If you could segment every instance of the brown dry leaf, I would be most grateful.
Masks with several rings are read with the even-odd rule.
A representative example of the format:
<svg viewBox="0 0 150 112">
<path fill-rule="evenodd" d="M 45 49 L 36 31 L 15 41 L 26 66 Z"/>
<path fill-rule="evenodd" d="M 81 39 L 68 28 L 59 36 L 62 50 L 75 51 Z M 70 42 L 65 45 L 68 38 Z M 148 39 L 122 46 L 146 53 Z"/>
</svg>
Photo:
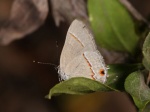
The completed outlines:
<svg viewBox="0 0 150 112">
<path fill-rule="evenodd" d="M 0 0 L 0 23 L 4 21 L 6 21 L 10 14 L 10 9 L 13 2 L 13 0 Z"/>
<path fill-rule="evenodd" d="M 148 25 L 150 28 L 150 22 L 149 24 L 148 20 L 145 19 L 140 13 L 141 12 L 138 12 L 128 0 L 120 0 L 120 1 L 127 9 L 132 15 L 133 17 L 140 21 L 142 21 Z"/>
<path fill-rule="evenodd" d="M 36 30 L 44 21 L 47 16 L 48 12 L 48 1 L 46 0 L 14 0 L 14 3 L 13 1 L 12 5 L 9 18 L 8 19 L 6 22 L 0 24 L 0 44 L 2 45 L 6 45 L 13 41 L 14 40 L 19 39 L 32 32 Z"/>
<path fill-rule="evenodd" d="M 103 56 L 105 60 L 105 63 L 108 64 L 114 64 L 125 63 L 129 57 L 130 56 L 126 53 L 125 52 L 111 51 L 104 48 L 98 47 L 98 49 L 101 53 Z"/>
<path fill-rule="evenodd" d="M 85 20 L 87 20 L 88 16 L 87 17 L 86 1 L 84 0 L 78 0 L 80 1 L 76 0 L 51 0 L 52 11 L 55 22 L 56 25 L 59 26 L 60 22 L 64 21 L 68 21 L 66 22 L 71 23 L 75 18 L 79 18 Z"/>
</svg>

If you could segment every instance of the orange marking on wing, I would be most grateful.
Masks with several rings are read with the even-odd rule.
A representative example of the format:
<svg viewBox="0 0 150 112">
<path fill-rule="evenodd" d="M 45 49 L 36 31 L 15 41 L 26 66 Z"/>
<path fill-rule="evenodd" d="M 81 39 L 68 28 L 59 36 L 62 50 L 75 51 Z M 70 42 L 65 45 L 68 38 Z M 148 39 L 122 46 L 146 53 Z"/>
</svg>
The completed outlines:
<svg viewBox="0 0 150 112">
<path fill-rule="evenodd" d="M 83 56 L 88 64 L 92 73 L 91 76 L 93 80 L 95 80 L 94 75 L 94 73 L 91 67 L 92 67 L 88 60 L 87 59 L 83 53 Z"/>
<path fill-rule="evenodd" d="M 105 74 L 104 69 L 100 69 L 99 74 L 101 75 L 99 76 L 104 76 Z"/>
<path fill-rule="evenodd" d="M 71 36 L 72 37 L 81 44 L 82 47 L 84 47 L 84 46 L 80 40 L 75 36 L 71 33 L 69 33 Z"/>
</svg>

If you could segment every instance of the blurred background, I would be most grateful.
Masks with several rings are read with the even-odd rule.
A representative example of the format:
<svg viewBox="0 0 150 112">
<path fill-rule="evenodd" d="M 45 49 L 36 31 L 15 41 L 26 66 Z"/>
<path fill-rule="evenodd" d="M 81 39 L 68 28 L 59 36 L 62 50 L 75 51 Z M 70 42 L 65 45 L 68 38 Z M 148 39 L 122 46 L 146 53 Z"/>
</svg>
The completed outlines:
<svg viewBox="0 0 150 112">
<path fill-rule="evenodd" d="M 50 88 L 59 83 L 57 70 L 55 66 L 59 66 L 59 60 L 62 48 L 64 43 L 67 30 L 70 24 L 75 18 L 79 18 L 85 21 L 89 20 L 88 19 L 87 5 L 87 0 L 79 0 L 81 1 L 73 0 L 0 0 L 0 112 L 136 112 L 136 108 L 134 106 L 132 101 L 128 95 L 122 92 L 118 93 L 114 92 L 104 93 L 95 93 L 82 96 L 76 96 L 66 95 L 62 96 L 54 97 L 50 100 L 44 98 L 49 92 Z M 150 1 L 148 0 L 140 1 L 142 0 L 130 0 L 131 4 L 144 16 L 142 17 L 148 18 L 150 13 L 150 6 L 149 8 Z M 35 62 L 51 63 L 49 65 L 45 64 L 39 64 Z M 105 60 L 109 63 L 114 63 L 111 61 Z"/>
</svg>

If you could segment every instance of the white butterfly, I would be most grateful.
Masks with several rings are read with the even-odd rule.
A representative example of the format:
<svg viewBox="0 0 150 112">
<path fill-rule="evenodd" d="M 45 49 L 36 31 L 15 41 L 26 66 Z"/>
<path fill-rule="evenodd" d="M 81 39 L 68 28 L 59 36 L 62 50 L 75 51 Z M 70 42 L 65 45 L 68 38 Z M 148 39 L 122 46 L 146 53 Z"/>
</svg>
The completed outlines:
<svg viewBox="0 0 150 112">
<path fill-rule="evenodd" d="M 99 51 L 98 51 L 95 43 L 94 38 L 92 34 L 88 29 L 82 22 L 78 20 L 74 20 L 70 26 L 68 31 L 67 34 L 64 46 L 61 54 L 60 61 L 60 67 L 58 72 L 59 72 L 61 80 L 67 80 L 74 77 L 84 77 L 92 79 L 100 82 L 103 83 L 106 81 L 107 73 L 107 69 L 108 69 L 105 64 L 102 56 Z"/>
</svg>

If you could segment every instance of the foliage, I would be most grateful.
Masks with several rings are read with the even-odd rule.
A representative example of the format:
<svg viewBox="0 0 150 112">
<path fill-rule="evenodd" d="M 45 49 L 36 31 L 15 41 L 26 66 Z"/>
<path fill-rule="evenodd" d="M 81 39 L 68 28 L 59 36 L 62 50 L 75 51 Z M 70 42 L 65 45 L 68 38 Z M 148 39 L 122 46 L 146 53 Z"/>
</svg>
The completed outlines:
<svg viewBox="0 0 150 112">
<path fill-rule="evenodd" d="M 149 33 L 144 42 L 142 50 L 137 49 L 139 46 L 138 42 L 142 40 L 141 36 L 136 34 L 135 29 L 135 24 L 132 19 L 130 15 L 122 4 L 117 0 L 88 0 L 88 5 L 89 17 L 92 29 L 94 34 L 96 38 L 96 42 L 101 46 L 110 50 L 125 52 L 132 54 L 131 57 L 134 54 L 137 58 L 140 53 L 135 55 L 136 52 L 141 52 L 141 55 L 143 52 L 143 57 L 141 63 L 138 62 L 140 61 L 134 61 L 137 63 L 127 64 L 109 65 L 110 70 L 109 68 L 108 72 L 109 76 L 107 79 L 107 82 L 104 84 L 101 83 L 93 80 L 82 77 L 73 78 L 65 81 L 61 82 L 52 88 L 47 96 L 49 99 L 53 96 L 64 94 L 87 94 L 92 92 L 101 91 L 117 91 L 124 90 L 128 93 L 130 94 L 133 99 L 135 104 L 139 109 L 140 111 L 144 111 L 148 110 L 149 103 L 150 99 L 150 90 L 148 86 L 145 82 L 145 74 L 147 75 L 149 71 L 150 69 L 150 35 Z M 148 71 L 148 72 L 143 72 L 143 70 Z"/>
</svg>

